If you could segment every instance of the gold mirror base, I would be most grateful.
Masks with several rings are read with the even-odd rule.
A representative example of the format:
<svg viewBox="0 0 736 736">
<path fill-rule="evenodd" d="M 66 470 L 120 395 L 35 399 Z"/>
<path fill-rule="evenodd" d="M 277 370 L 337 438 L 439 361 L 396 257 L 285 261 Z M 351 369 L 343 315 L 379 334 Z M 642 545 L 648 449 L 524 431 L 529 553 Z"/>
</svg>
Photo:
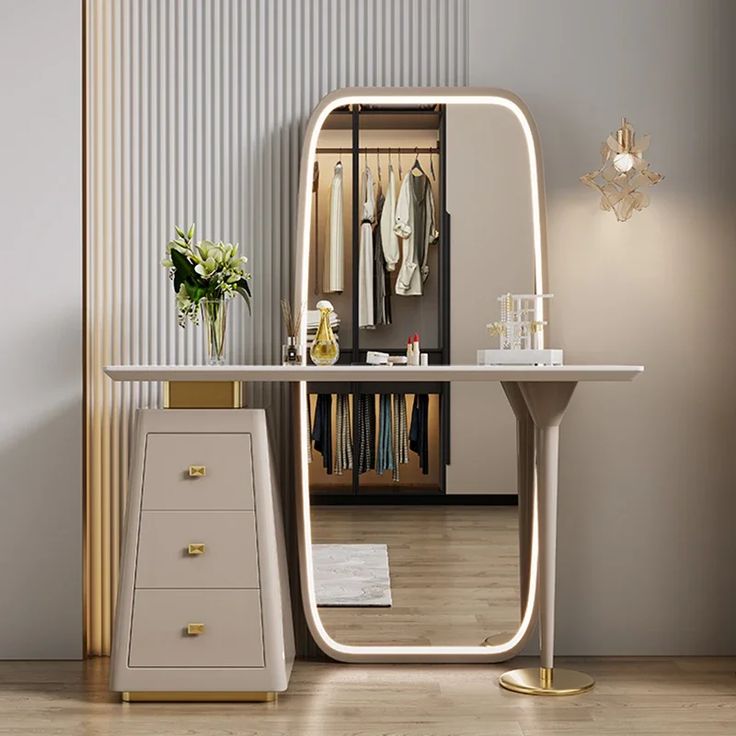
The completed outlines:
<svg viewBox="0 0 736 736">
<path fill-rule="evenodd" d="M 207 692 L 201 691 L 136 691 L 132 692 L 121 692 L 122 702 L 274 702 L 279 695 L 275 692 L 254 692 L 220 691 Z"/>
<path fill-rule="evenodd" d="M 591 689 L 594 685 L 594 679 L 585 673 L 568 669 L 531 667 L 505 672 L 499 679 L 500 686 L 510 691 L 523 694 L 536 695 L 562 696 L 579 694 Z"/>
</svg>

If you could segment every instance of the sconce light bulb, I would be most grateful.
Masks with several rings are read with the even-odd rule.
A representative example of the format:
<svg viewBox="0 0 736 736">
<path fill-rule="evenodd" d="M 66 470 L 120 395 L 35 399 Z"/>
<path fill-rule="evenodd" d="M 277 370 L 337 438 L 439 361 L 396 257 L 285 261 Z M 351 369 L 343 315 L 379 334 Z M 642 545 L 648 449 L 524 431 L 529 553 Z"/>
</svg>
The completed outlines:
<svg viewBox="0 0 736 736">
<path fill-rule="evenodd" d="M 634 164 L 634 156 L 628 152 L 623 152 L 615 155 L 613 162 L 615 169 L 621 173 L 625 173 L 631 170 Z"/>
</svg>

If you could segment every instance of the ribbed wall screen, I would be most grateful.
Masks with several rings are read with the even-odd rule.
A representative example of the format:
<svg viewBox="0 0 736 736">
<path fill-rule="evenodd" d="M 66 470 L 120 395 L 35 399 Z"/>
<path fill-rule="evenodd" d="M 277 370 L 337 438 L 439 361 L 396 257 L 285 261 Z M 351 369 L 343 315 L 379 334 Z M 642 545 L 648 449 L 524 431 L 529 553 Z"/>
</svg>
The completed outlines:
<svg viewBox="0 0 736 736">
<path fill-rule="evenodd" d="M 87 649 L 90 654 L 108 654 L 117 580 L 120 533 L 124 510 L 131 422 L 136 407 L 159 407 L 159 386 L 111 384 L 101 373 L 105 363 L 190 364 L 201 362 L 204 352 L 201 329 L 177 327 L 172 290 L 160 261 L 174 225 L 196 222 L 199 235 L 239 242 L 254 275 L 253 317 L 239 301 L 232 304 L 228 356 L 230 362 L 278 362 L 281 342 L 279 299 L 291 291 L 299 154 L 303 127 L 313 106 L 330 90 L 348 86 L 463 86 L 467 79 L 467 0 L 86 0 L 87 107 L 87 396 L 86 615 Z M 275 438 L 285 467 L 287 442 L 279 442 L 288 402 L 282 389 L 248 394 L 248 405 L 270 406 Z"/>
</svg>

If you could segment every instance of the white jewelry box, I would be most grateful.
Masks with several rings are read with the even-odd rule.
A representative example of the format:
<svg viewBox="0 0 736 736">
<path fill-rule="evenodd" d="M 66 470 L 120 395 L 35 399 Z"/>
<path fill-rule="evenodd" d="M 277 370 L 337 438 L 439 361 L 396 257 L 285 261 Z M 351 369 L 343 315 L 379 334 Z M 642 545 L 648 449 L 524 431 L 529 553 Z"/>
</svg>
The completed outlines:
<svg viewBox="0 0 736 736">
<path fill-rule="evenodd" d="M 477 354 L 477 365 L 563 365 L 563 349 L 478 349 Z"/>
</svg>

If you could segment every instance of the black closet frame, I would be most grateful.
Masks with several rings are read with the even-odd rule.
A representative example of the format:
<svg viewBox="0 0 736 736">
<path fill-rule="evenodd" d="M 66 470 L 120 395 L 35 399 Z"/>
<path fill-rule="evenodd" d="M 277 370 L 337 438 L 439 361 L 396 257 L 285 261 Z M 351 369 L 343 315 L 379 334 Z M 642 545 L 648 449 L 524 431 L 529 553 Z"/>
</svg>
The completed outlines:
<svg viewBox="0 0 736 736">
<path fill-rule="evenodd" d="M 446 494 L 446 468 L 450 460 L 450 384 L 445 382 L 410 383 L 402 382 L 375 382 L 333 383 L 327 382 L 309 382 L 308 389 L 309 394 L 318 393 L 349 394 L 352 398 L 352 448 L 353 452 L 352 491 L 348 493 L 310 493 L 311 504 L 334 505 L 356 503 L 368 505 L 375 504 L 504 504 L 515 502 L 515 496 L 477 496 L 473 494 Z M 431 493 L 404 488 L 395 492 L 378 492 L 360 493 L 360 475 L 358 466 L 359 432 L 357 397 L 362 393 L 408 393 L 435 393 L 439 398 L 439 431 L 440 475 L 439 490 Z M 438 288 L 438 347 L 425 350 L 431 364 L 450 364 L 450 216 L 446 208 L 446 125 L 445 106 L 439 105 L 439 182 L 440 238 L 438 254 L 439 275 Z M 360 348 L 359 307 L 360 193 L 360 105 L 353 105 L 351 109 L 352 213 L 352 325 L 350 350 L 341 350 L 339 363 L 364 364 L 368 348 Z M 402 110 L 401 115 L 427 115 L 427 110 Z"/>
</svg>

